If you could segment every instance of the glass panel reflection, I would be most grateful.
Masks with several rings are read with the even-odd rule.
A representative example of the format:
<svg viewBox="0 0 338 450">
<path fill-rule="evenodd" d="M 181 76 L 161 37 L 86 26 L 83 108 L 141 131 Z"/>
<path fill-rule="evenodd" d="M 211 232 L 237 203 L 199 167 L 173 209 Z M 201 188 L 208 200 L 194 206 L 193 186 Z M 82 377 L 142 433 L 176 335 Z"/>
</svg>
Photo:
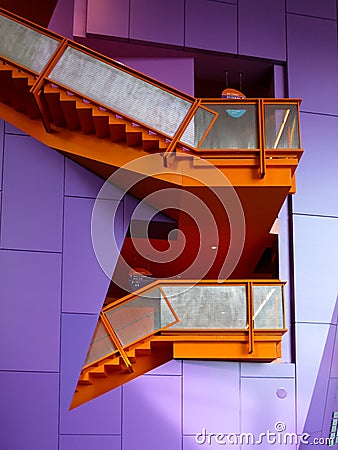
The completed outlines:
<svg viewBox="0 0 338 450">
<path fill-rule="evenodd" d="M 84 365 L 87 365 L 104 357 L 114 352 L 116 348 L 100 319 L 96 326 L 92 340 L 88 351 Z"/>
<path fill-rule="evenodd" d="M 245 286 L 209 286 L 205 285 L 185 286 L 164 285 L 162 288 L 169 301 L 178 317 L 180 322 L 171 327 L 171 329 L 241 329 L 245 329 L 247 324 L 247 298 Z"/>
<path fill-rule="evenodd" d="M 165 327 L 175 322 L 175 318 L 159 289 L 155 289 L 147 293 L 111 310 L 106 311 L 105 314 L 122 345 L 126 346 L 155 332 L 160 329 Z"/>
<path fill-rule="evenodd" d="M 219 114 L 210 131 L 201 145 L 201 149 L 258 149 L 258 130 L 257 109 L 256 105 L 241 103 L 239 104 L 204 104 L 207 108 L 211 109 Z"/>
<path fill-rule="evenodd" d="M 298 112 L 297 105 L 293 104 L 273 104 L 269 105 L 265 105 L 264 109 L 265 121 L 265 147 L 268 149 L 299 149 L 300 145 L 298 119 Z"/>
<path fill-rule="evenodd" d="M 283 299 L 282 286 L 253 286 L 254 323 L 254 329 L 283 329 L 284 327 Z"/>
<path fill-rule="evenodd" d="M 199 107 L 191 121 L 189 123 L 185 131 L 182 136 L 181 141 L 182 142 L 191 146 L 197 148 L 201 140 L 211 123 L 214 117 L 214 113 Z"/>
</svg>

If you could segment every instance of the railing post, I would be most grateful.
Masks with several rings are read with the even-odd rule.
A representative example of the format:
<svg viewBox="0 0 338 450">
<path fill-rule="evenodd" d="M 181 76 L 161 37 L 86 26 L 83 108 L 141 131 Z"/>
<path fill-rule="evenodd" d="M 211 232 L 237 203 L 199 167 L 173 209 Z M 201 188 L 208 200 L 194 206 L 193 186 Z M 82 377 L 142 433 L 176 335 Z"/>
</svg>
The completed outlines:
<svg viewBox="0 0 338 450">
<path fill-rule="evenodd" d="M 118 350 L 129 372 L 133 372 L 132 364 L 131 363 L 129 359 L 124 350 L 122 345 L 109 321 L 106 317 L 104 313 L 101 313 L 100 317 L 104 325 L 109 333 L 111 338 L 112 338 L 113 342 Z"/>
<path fill-rule="evenodd" d="M 265 145 L 265 131 L 264 116 L 264 104 L 262 99 L 259 99 L 258 108 L 259 130 L 259 138 L 260 160 L 260 177 L 264 179 L 266 172 L 266 166 Z"/>
<path fill-rule="evenodd" d="M 254 352 L 254 325 L 253 314 L 254 316 L 253 301 L 252 282 L 248 282 L 247 285 L 247 297 L 248 319 L 248 342 L 249 348 L 248 353 L 250 354 Z"/>
<path fill-rule="evenodd" d="M 196 112 L 201 103 L 201 99 L 195 99 L 194 103 L 193 103 L 184 119 L 178 128 L 169 145 L 163 155 L 164 162 L 164 166 L 167 167 L 167 163 L 168 157 L 174 150 L 175 149 L 177 144 L 180 140 L 185 131 Z"/>
<path fill-rule="evenodd" d="M 40 96 L 45 80 L 55 66 L 66 49 L 68 45 L 68 39 L 64 38 L 61 42 L 48 62 L 41 73 L 39 75 L 36 81 L 30 90 L 44 126 L 46 131 L 51 134 L 52 129 L 46 108 L 41 99 Z"/>
</svg>

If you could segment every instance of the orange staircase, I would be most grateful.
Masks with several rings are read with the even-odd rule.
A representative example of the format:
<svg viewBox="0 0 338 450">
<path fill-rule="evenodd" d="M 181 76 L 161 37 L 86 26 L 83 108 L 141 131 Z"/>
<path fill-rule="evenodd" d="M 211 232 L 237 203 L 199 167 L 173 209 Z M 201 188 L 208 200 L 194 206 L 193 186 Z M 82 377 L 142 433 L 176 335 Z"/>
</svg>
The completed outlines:
<svg viewBox="0 0 338 450">
<path fill-rule="evenodd" d="M 118 171 L 121 175 L 113 180 L 117 185 L 141 199 L 164 188 L 176 187 L 175 196 L 179 198 L 182 192 L 192 195 L 205 204 L 219 233 L 218 247 L 210 239 L 210 221 L 197 215 L 200 240 L 196 239 L 196 231 L 183 214 L 189 210 L 190 196 L 182 197 L 174 217 L 182 234 L 190 238 L 187 254 L 183 253 L 172 262 L 183 271 L 191 255 L 198 253 L 200 241 L 212 252 L 216 250 L 214 262 L 201 281 L 174 281 L 179 286 L 185 285 L 195 295 L 184 298 L 168 281 L 157 282 L 107 307 L 101 313 L 100 340 L 95 334 L 71 404 L 75 407 L 174 358 L 229 359 L 259 361 L 271 361 L 281 356 L 281 337 L 285 331 L 282 283 L 278 281 L 231 281 L 229 286 L 220 274 L 231 245 L 230 237 L 239 235 L 243 224 L 243 249 L 239 238 L 238 245 L 241 254 L 231 275 L 238 278 L 250 278 L 264 250 L 271 245 L 270 230 L 288 194 L 295 192 L 295 171 L 302 154 L 299 127 L 299 99 L 281 99 L 196 99 L 88 49 L 5 11 L 0 9 L 0 116 L 28 134 L 106 179 Z M 219 207 L 221 198 L 228 198 L 233 191 L 239 214 L 232 231 L 228 211 Z M 25 42 L 13 42 L 1 30 L 11 30 L 12 37 L 18 29 L 26 34 Z M 146 303 L 127 311 L 136 319 L 131 321 L 120 311 L 140 300 Z M 160 310 L 143 294 L 155 291 L 161 303 Z M 204 273 L 205 253 L 195 267 Z M 154 208 L 166 210 L 166 205 L 153 203 Z M 134 191 L 124 188 L 133 179 Z M 93 348 L 99 346 L 100 352 L 89 357 Z M 151 168 L 144 160 L 146 155 L 151 155 Z M 207 291 L 208 300 L 199 303 Z M 119 317 L 113 325 L 110 315 Z M 186 278 L 199 277 L 197 271 Z M 214 312 L 204 310 L 214 304 Z M 237 110 L 242 114 L 239 118 L 233 112 Z M 142 307 L 147 312 L 139 317 Z M 241 123 L 248 125 L 244 132 Z M 167 270 L 169 265 L 159 264 Z M 167 309 L 162 317 L 162 307 Z"/>
<path fill-rule="evenodd" d="M 284 315 L 283 284 L 279 281 L 225 281 L 221 283 L 210 280 L 170 281 L 163 280 L 154 282 L 125 297 L 114 303 L 103 308 L 75 391 L 71 407 L 74 408 L 151 370 L 175 358 L 212 359 L 228 360 L 271 361 L 281 357 L 281 339 L 286 330 Z M 208 294 L 208 302 L 201 302 L 201 298 Z"/>
</svg>

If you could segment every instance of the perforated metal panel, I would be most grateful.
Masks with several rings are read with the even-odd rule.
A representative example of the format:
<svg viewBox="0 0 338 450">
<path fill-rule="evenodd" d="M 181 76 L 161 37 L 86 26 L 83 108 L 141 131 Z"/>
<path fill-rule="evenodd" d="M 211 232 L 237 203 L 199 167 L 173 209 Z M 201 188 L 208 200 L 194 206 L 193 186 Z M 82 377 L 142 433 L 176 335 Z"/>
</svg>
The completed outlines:
<svg viewBox="0 0 338 450">
<path fill-rule="evenodd" d="M 86 365 L 98 360 L 114 352 L 116 348 L 105 328 L 101 321 L 98 321 L 91 343 L 88 351 L 84 365 Z"/>
<path fill-rule="evenodd" d="M 242 286 L 171 286 L 162 287 L 180 321 L 170 329 L 245 329 L 247 322 L 247 305 L 246 288 Z"/>
<path fill-rule="evenodd" d="M 60 42 L 38 32 L 5 17 L 0 15 L 0 54 L 5 57 L 35 72 L 40 73 L 43 69 L 53 54 Z"/>
<path fill-rule="evenodd" d="M 282 286 L 253 286 L 254 323 L 254 329 L 282 329 L 284 326 L 283 307 Z"/>
<path fill-rule="evenodd" d="M 98 60 L 78 50 L 68 47 L 49 76 L 50 79 L 74 90 L 118 112 L 172 137 L 183 120 L 191 106 L 191 102 L 175 95 L 108 64 Z"/>
</svg>

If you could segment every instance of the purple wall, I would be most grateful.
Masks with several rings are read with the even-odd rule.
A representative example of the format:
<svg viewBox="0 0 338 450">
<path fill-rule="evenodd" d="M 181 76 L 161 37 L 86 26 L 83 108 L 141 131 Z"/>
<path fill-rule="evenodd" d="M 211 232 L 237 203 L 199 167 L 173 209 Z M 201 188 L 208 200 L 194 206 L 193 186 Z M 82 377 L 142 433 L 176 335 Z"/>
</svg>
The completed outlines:
<svg viewBox="0 0 338 450">
<path fill-rule="evenodd" d="M 191 450 L 199 448 L 194 436 L 205 428 L 211 433 L 257 433 L 273 430 L 276 422 L 284 422 L 287 432 L 307 430 L 313 436 L 327 436 L 332 410 L 338 410 L 336 399 L 338 373 L 337 292 L 337 249 L 338 215 L 336 199 L 338 159 L 336 150 L 337 140 L 337 14 L 335 1 L 293 0 L 272 2 L 265 0 L 186 0 L 169 2 L 149 0 L 112 1 L 75 0 L 74 27 L 76 34 L 93 33 L 265 58 L 287 63 L 289 96 L 303 97 L 301 132 L 305 153 L 298 172 L 298 192 L 293 201 L 293 232 L 295 264 L 296 361 L 291 365 L 288 340 L 283 364 L 256 364 L 186 361 L 174 361 L 71 412 L 68 407 L 108 284 L 93 253 L 90 236 L 90 218 L 93 202 L 103 181 L 82 168 L 32 139 L 10 125 L 0 122 L 0 307 L 0 413 L 4 432 L 0 433 L 0 448 L 6 450 L 90 450 L 98 448 L 105 450 Z M 189 93 L 193 92 L 193 61 L 189 59 L 143 58 L 139 56 L 124 60 L 130 65 Z M 60 0 L 50 27 L 68 36 L 72 34 L 72 2 Z M 289 277 L 287 246 L 288 215 L 286 208 L 281 215 L 281 246 L 282 276 Z M 121 211 L 121 237 L 127 226 Z M 214 442 L 206 448 L 220 448 Z M 287 393 L 284 398 L 278 397 L 277 392 Z M 294 449 L 294 444 L 283 448 Z"/>
</svg>

